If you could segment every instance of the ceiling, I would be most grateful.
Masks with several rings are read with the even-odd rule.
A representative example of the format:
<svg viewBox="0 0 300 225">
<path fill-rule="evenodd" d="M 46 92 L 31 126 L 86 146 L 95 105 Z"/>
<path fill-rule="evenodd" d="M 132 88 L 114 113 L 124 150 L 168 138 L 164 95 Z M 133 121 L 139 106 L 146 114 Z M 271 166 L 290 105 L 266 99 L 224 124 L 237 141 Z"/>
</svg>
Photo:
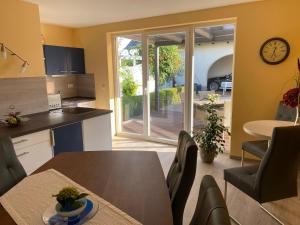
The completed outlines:
<svg viewBox="0 0 300 225">
<path fill-rule="evenodd" d="M 82 27 L 115 22 L 135 19 L 175 13 L 195 10 L 229 5 L 249 2 L 258 1 L 260 0 L 25 0 L 25 1 L 38 4 L 40 9 L 41 22 L 46 23 L 60 25 L 70 27 Z"/>
<path fill-rule="evenodd" d="M 232 24 L 227 24 L 223 25 L 206 27 L 195 27 L 195 44 L 207 43 L 224 42 L 226 41 L 229 42 L 234 40 L 234 32 L 235 26 Z M 148 43 L 156 44 L 156 46 L 177 45 L 181 45 L 185 43 L 186 36 L 184 32 L 177 32 L 173 33 L 167 33 L 161 34 L 149 35 Z M 142 39 L 142 34 L 131 34 L 129 35 L 125 35 L 119 36 L 121 39 L 121 44 L 120 48 L 121 50 L 125 48 L 129 49 L 134 48 L 141 45 Z"/>
</svg>

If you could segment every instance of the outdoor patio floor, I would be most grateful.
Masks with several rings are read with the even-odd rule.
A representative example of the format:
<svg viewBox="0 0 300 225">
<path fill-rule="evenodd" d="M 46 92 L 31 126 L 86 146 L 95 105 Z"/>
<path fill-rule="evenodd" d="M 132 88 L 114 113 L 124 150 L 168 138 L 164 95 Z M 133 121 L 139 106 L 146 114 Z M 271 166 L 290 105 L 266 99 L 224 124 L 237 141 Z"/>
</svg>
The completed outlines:
<svg viewBox="0 0 300 225">
<path fill-rule="evenodd" d="M 184 129 L 184 122 L 183 114 L 180 109 L 182 109 L 182 105 L 180 104 L 170 106 L 167 110 L 162 110 L 159 112 L 151 112 L 150 123 L 150 137 L 161 138 L 166 139 L 177 140 L 179 132 Z M 124 132 L 138 134 L 143 134 L 143 123 L 142 116 L 137 116 L 139 117 L 134 117 L 122 123 L 122 131 Z M 195 118 L 193 126 L 194 126 L 194 130 L 200 129 L 199 128 L 204 126 L 204 121 L 196 120 Z M 230 136 L 225 134 L 224 136 L 226 143 L 225 142 L 226 149 L 224 150 L 229 151 L 230 147 Z"/>
</svg>

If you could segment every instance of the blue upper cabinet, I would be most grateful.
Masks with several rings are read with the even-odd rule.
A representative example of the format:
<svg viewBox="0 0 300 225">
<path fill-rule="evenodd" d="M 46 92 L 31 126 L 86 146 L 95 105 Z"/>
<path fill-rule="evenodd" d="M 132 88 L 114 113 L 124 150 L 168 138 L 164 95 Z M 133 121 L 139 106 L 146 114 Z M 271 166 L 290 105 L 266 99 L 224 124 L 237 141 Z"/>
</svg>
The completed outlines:
<svg viewBox="0 0 300 225">
<path fill-rule="evenodd" d="M 84 49 L 80 48 L 68 48 L 70 64 L 69 62 L 69 71 L 73 74 L 84 74 L 85 72 L 84 52 Z"/>
<path fill-rule="evenodd" d="M 73 48 L 57 46 L 45 45 L 43 46 L 44 50 L 45 64 L 46 74 L 49 75 L 73 74 L 85 74 L 84 50 L 85 49 L 79 48 Z"/>
</svg>

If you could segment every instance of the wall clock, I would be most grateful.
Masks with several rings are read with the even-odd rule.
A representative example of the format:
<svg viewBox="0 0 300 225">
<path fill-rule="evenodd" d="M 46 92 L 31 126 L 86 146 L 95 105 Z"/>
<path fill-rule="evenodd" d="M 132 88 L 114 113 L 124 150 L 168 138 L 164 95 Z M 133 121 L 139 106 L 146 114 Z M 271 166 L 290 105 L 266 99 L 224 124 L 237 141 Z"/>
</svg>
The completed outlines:
<svg viewBox="0 0 300 225">
<path fill-rule="evenodd" d="M 289 55 L 290 51 L 290 47 L 288 42 L 284 39 L 282 38 L 276 37 L 274 38 L 268 39 L 268 40 L 264 42 L 260 49 L 260 55 L 263 61 L 268 64 L 273 65 L 279 64 L 285 60 Z"/>
</svg>

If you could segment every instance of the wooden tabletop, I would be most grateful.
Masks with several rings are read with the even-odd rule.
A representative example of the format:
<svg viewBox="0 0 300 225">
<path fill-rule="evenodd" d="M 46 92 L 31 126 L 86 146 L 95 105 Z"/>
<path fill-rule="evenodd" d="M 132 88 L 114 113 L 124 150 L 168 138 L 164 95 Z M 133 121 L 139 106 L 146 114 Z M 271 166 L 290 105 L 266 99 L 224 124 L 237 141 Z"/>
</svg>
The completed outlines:
<svg viewBox="0 0 300 225">
<path fill-rule="evenodd" d="M 256 120 L 258 121 L 253 121 L 245 123 L 243 127 L 243 130 L 247 133 L 254 136 L 263 138 L 268 139 L 270 140 L 272 137 L 273 130 L 275 127 L 294 126 L 294 122 L 285 121 L 275 120 Z"/>
<path fill-rule="evenodd" d="M 62 153 L 55 157 L 40 168 L 35 173 L 43 171 L 52 168 L 62 173 L 81 185 L 108 201 L 140 222 L 145 225 L 172 225 L 172 214 L 170 200 L 166 183 L 162 168 L 158 156 L 156 152 L 120 151 L 100 151 L 94 152 Z M 6 212 L 2 206 L 0 206 L 0 224 L 15 225 L 14 221 Z"/>
</svg>

